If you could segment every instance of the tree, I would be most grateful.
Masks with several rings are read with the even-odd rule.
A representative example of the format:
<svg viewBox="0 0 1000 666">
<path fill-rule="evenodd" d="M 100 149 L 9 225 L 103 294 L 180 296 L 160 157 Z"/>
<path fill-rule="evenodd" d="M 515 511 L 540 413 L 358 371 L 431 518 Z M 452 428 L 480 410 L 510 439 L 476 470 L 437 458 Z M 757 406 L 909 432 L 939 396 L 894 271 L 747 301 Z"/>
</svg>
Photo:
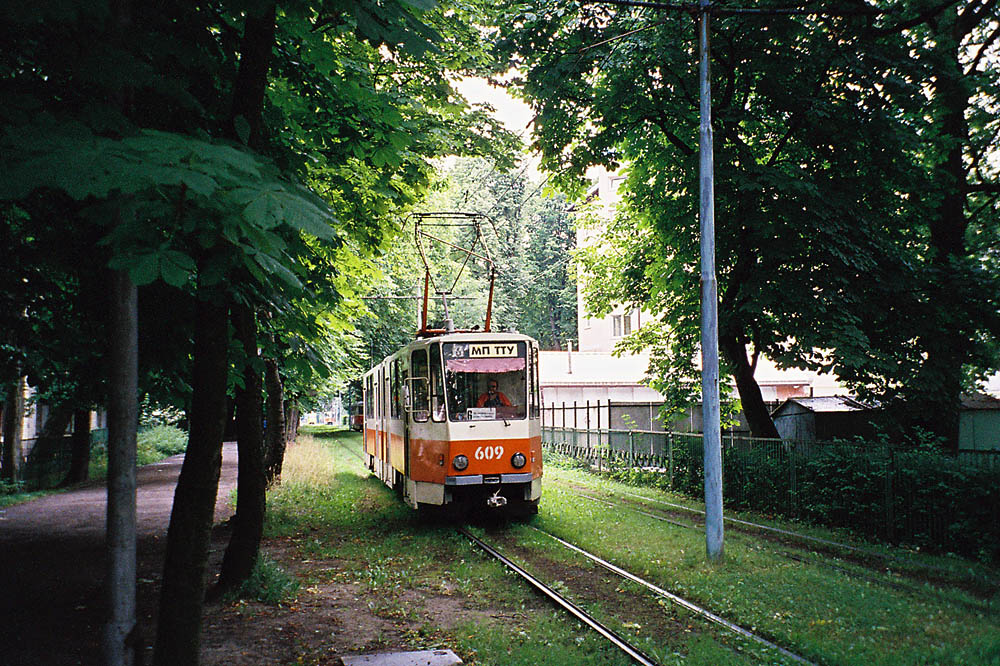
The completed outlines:
<svg viewBox="0 0 1000 666">
<path fill-rule="evenodd" d="M 509 326 L 540 340 L 545 348 L 558 349 L 565 340 L 576 337 L 575 285 L 569 274 L 570 253 L 576 242 L 564 198 L 543 193 L 544 183 L 531 183 L 525 176 L 528 164 L 526 155 L 519 171 L 503 171 L 500 165 L 481 159 L 458 160 L 441 178 L 441 188 L 427 204 L 439 210 L 454 210 L 484 214 L 488 219 L 484 231 L 485 240 L 495 261 L 498 276 L 495 295 L 493 320 L 498 327 Z M 485 276 L 480 276 L 479 281 L 462 284 L 469 292 L 462 292 L 475 300 L 453 306 L 469 325 L 481 322 L 485 314 Z M 435 261 L 441 264 L 451 260 L 447 255 L 435 255 Z M 456 265 L 449 273 L 458 273 Z"/>
<path fill-rule="evenodd" d="M 144 388 L 189 404 L 190 441 L 171 520 L 156 656 L 158 663 L 197 663 L 206 534 L 211 524 L 229 374 L 227 315 L 232 303 L 245 304 L 294 329 L 270 350 L 286 356 L 275 362 L 325 368 L 313 350 L 336 347 L 328 341 L 349 331 L 318 311 L 338 312 L 362 278 L 363 259 L 393 231 L 392 213 L 412 205 L 426 188 L 431 172 L 430 158 L 455 149 L 487 151 L 511 142 L 450 89 L 446 71 L 481 67 L 484 57 L 472 19 L 480 9 L 475 4 L 424 12 L 404 3 L 354 3 L 347 6 L 251 4 L 236 11 L 147 6 L 105 8 L 86 4 L 5 9 L 4 93 L 2 159 L 4 177 L 0 197 L 28 228 L 43 224 L 57 233 L 73 230 L 99 270 L 107 267 L 159 300 L 145 307 L 159 315 L 155 332 L 145 325 L 142 339 L 164 341 L 143 371 Z M 125 13 L 131 22 L 128 32 L 113 26 Z M 53 335 L 45 340 L 57 347 L 66 343 Z M 14 300 L 17 315 L 25 299 Z"/>
<path fill-rule="evenodd" d="M 928 176 L 919 145 L 934 137 L 913 121 L 922 111 L 920 64 L 909 59 L 910 35 L 898 29 L 884 30 L 883 18 L 862 14 L 845 16 L 735 15 L 713 19 L 713 117 L 716 140 L 717 247 L 720 285 L 720 347 L 754 434 L 776 435 L 754 377 L 756 359 L 763 353 L 780 365 L 830 371 L 887 402 L 902 394 L 901 385 L 918 395 L 913 368 L 921 368 L 929 348 L 907 316 L 921 309 L 912 288 L 930 277 L 922 264 L 929 241 L 927 199 L 918 192 L 948 192 Z M 590 164 L 626 165 L 627 183 L 619 220 L 610 231 L 610 255 L 600 260 L 589 254 L 591 292 L 604 290 L 598 309 L 616 301 L 663 314 L 660 329 L 667 337 L 656 360 L 678 380 L 690 376 L 694 358 L 689 331 L 697 328 L 696 157 L 697 103 L 691 25 L 682 15 L 586 6 L 578 12 L 555 1 L 539 8 L 513 7 L 503 19 L 503 47 L 526 74 L 519 88 L 538 110 L 536 141 L 546 166 L 564 186 L 578 190 L 577 179 Z M 984 320 L 960 334 L 964 340 L 978 340 L 990 325 Z M 982 368 L 991 364 L 981 355 L 968 359 Z M 635 341 L 653 342 L 647 333 Z"/>
</svg>

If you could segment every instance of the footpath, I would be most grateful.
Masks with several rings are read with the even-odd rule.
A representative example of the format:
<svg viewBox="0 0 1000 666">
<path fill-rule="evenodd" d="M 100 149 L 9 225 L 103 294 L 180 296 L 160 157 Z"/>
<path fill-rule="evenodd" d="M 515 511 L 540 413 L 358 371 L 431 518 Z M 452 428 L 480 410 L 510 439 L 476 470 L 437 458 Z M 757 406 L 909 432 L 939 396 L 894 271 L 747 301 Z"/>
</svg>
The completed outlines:
<svg viewBox="0 0 1000 666">
<path fill-rule="evenodd" d="M 107 614 L 106 593 L 102 585 L 106 575 L 105 534 L 106 489 L 102 483 L 93 483 L 0 510 L 0 666 L 85 665 L 102 663 L 101 639 Z M 178 455 L 139 469 L 137 478 L 138 576 L 139 625 L 146 631 L 153 631 L 166 536 L 175 488 L 184 455 Z M 215 513 L 216 525 L 233 514 L 228 502 L 237 477 L 236 443 L 226 443 L 223 452 L 223 462 Z M 217 573 L 221 553 L 215 544 L 210 559 Z M 142 636 L 143 643 L 149 644 L 153 636 Z"/>
</svg>

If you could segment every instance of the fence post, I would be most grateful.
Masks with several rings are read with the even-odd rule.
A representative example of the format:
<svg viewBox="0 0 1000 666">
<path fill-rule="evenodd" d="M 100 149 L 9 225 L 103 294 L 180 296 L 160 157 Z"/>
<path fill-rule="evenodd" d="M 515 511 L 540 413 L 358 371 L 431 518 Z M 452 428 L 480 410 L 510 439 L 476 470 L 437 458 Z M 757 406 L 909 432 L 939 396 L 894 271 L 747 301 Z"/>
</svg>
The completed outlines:
<svg viewBox="0 0 1000 666">
<path fill-rule="evenodd" d="M 629 464 L 630 470 L 635 464 L 634 432 L 630 427 L 629 434 Z"/>
<path fill-rule="evenodd" d="M 667 436 L 668 459 L 669 463 L 669 488 L 673 491 L 674 485 L 674 439 L 673 434 L 671 431 Z"/>
<path fill-rule="evenodd" d="M 795 441 L 791 441 L 788 445 L 790 484 L 789 499 L 790 513 L 793 518 L 797 516 L 797 510 L 798 506 L 797 497 L 797 473 L 795 461 Z"/>
<path fill-rule="evenodd" d="M 589 459 L 591 448 L 590 418 L 590 403 L 589 398 L 586 402 L 586 418 L 585 422 L 587 431 L 586 440 L 587 456 Z"/>
<path fill-rule="evenodd" d="M 579 443 L 578 423 L 577 406 L 577 402 L 575 399 L 573 402 L 573 437 L 574 455 L 577 452 Z"/>
<path fill-rule="evenodd" d="M 599 450 L 601 446 L 603 441 L 603 436 L 601 430 L 601 413 L 600 400 L 598 400 L 596 409 L 597 417 L 597 446 Z"/>
<path fill-rule="evenodd" d="M 603 454 L 603 442 L 599 442 L 598 451 L 598 455 L 597 462 L 598 472 L 602 472 Z M 610 427 L 609 429 L 609 444 L 610 442 Z"/>
<path fill-rule="evenodd" d="M 891 446 L 887 446 L 887 454 L 885 476 L 885 517 L 886 525 L 885 533 L 887 542 L 892 543 L 894 538 L 894 508 L 893 485 L 893 479 L 895 468 L 895 461 L 894 450 Z"/>
</svg>

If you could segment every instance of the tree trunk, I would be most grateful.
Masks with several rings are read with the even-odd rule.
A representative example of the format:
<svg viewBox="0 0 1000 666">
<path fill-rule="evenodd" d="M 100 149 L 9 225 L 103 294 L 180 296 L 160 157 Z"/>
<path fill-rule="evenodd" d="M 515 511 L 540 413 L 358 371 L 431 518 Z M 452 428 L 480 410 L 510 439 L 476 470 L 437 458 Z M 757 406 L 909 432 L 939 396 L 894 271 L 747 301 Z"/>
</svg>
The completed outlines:
<svg viewBox="0 0 1000 666">
<path fill-rule="evenodd" d="M 283 389 L 277 362 L 268 358 L 265 362 L 265 383 L 267 396 L 266 405 L 266 413 L 267 425 L 265 433 L 265 444 L 266 448 L 265 461 L 265 476 L 267 484 L 280 483 L 280 479 L 285 449 L 285 435 L 283 401 Z"/>
<path fill-rule="evenodd" d="M 126 273 L 117 271 L 111 274 L 111 310 L 109 314 L 109 357 L 108 449 L 107 492 L 107 585 L 110 613 L 105 632 L 105 658 L 108 665 L 129 665 L 141 662 L 141 643 L 135 634 L 136 628 L 136 441 L 138 422 L 138 359 L 137 290 Z"/>
<path fill-rule="evenodd" d="M 933 250 L 932 275 L 937 287 L 934 303 L 938 305 L 933 315 L 935 331 L 926 337 L 927 355 L 922 372 L 915 378 L 918 393 L 926 397 L 913 410 L 918 412 L 917 423 L 942 439 L 949 450 L 957 450 L 959 435 L 959 415 L 962 386 L 962 365 L 968 361 L 974 333 L 970 328 L 969 301 L 980 296 L 965 289 L 963 276 L 968 272 L 966 238 L 968 223 L 966 215 L 966 167 L 963 160 L 963 151 L 969 144 L 969 126 L 965 116 L 971 95 L 958 56 L 964 35 L 956 6 L 941 13 L 940 20 L 934 23 L 934 42 L 939 61 L 935 71 L 934 107 L 939 119 L 937 145 L 947 147 L 943 160 L 936 169 L 937 191 L 942 194 L 937 210 L 930 223 L 930 244 Z"/>
<path fill-rule="evenodd" d="M 246 362 L 243 369 L 243 387 L 238 389 L 236 395 L 236 425 L 239 456 L 237 504 L 232 533 L 224 556 L 217 594 L 237 587 L 248 578 L 258 557 L 266 506 L 262 417 L 263 413 L 263 383 L 257 350 L 256 319 L 252 310 L 244 304 L 232 307 L 232 318 L 234 329 L 246 355 Z"/>
<path fill-rule="evenodd" d="M 71 447 L 72 451 L 70 468 L 65 478 L 60 485 L 67 486 L 87 480 L 89 475 L 90 451 L 91 447 L 90 434 L 90 411 L 85 409 L 76 409 L 73 415 L 74 426 Z"/>
<path fill-rule="evenodd" d="M 222 443 L 226 414 L 228 327 L 227 308 L 210 301 L 203 292 L 197 304 L 192 386 L 193 390 L 189 442 L 175 493 L 167 539 L 166 557 L 159 611 L 159 623 L 154 655 L 154 665 L 198 664 L 202 610 L 205 594 L 205 572 L 222 458 Z"/>
<path fill-rule="evenodd" d="M 285 405 L 284 419 L 285 423 L 285 438 L 286 446 L 294 442 L 298 432 L 299 410 L 296 404 L 290 401 L 286 400 Z"/>
<path fill-rule="evenodd" d="M 243 371 L 244 386 L 237 390 L 235 427 L 239 454 L 237 507 L 231 536 L 223 561 L 217 593 L 235 588 L 248 578 L 257 559 L 266 505 L 262 416 L 263 408 L 261 371 L 259 365 L 255 314 L 251 308 L 243 304 L 233 306 L 231 314 L 234 328 L 245 353 L 246 361 Z M 234 88 L 229 128 L 232 138 L 240 139 L 237 119 L 246 120 L 248 131 L 245 140 L 252 149 L 262 151 L 266 144 L 263 110 L 267 86 L 270 59 L 275 39 L 276 3 L 267 3 L 260 15 L 248 14 L 244 20 L 244 31 L 240 47 L 241 58 Z"/>
<path fill-rule="evenodd" d="M 720 347 L 722 352 L 733 369 L 733 376 L 735 380 L 744 414 L 750 427 L 751 433 L 753 437 L 778 438 L 779 436 L 755 378 L 753 369 L 747 357 L 745 346 L 738 341 L 733 335 L 720 333 L 719 339 Z"/>
<path fill-rule="evenodd" d="M 3 419 L 2 423 L 3 445 L 2 457 L 0 465 L 3 480 L 13 482 L 18 481 L 22 454 L 22 437 L 25 403 L 24 399 L 25 383 L 25 378 L 22 377 L 8 387 L 3 409 Z"/>
</svg>

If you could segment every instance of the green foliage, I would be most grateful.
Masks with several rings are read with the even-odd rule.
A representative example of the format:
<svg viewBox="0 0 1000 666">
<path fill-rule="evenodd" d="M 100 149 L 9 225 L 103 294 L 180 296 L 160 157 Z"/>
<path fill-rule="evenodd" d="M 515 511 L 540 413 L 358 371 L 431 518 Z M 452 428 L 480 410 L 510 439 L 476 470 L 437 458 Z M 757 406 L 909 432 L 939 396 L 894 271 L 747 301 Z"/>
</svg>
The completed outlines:
<svg viewBox="0 0 1000 666">
<path fill-rule="evenodd" d="M 249 576 L 238 588 L 228 595 L 228 600 L 243 599 L 253 600 L 270 605 L 277 605 L 292 599 L 298 591 L 300 586 L 299 582 L 263 552 L 260 553 Z"/>
<path fill-rule="evenodd" d="M 140 409 L 139 424 L 140 430 L 151 428 L 157 426 L 177 426 L 184 420 L 185 416 L 181 411 L 169 405 L 160 405 L 153 403 L 147 394 L 140 403 Z"/>
<path fill-rule="evenodd" d="M 1000 561 L 1000 527 L 993 518 L 1000 509 L 995 489 L 1000 480 L 1000 470 L 972 466 L 941 452 L 939 445 L 931 443 L 908 450 L 882 442 L 822 443 L 783 443 L 779 441 L 724 439 L 723 462 L 723 493 L 726 508 L 804 520 L 817 525 L 847 529 L 870 538 L 881 539 L 934 552 L 952 552 L 994 563 Z M 703 449 L 700 436 L 673 436 L 672 451 L 640 463 L 629 461 L 627 451 L 604 452 L 602 466 L 610 478 L 629 484 L 678 492 L 693 498 L 704 497 Z"/>
<path fill-rule="evenodd" d="M 189 365 L 196 286 L 204 297 L 240 301 L 267 315 L 260 334 L 265 355 L 281 359 L 288 396 L 335 394 L 357 370 L 360 354 L 352 326 L 365 310 L 359 298 L 368 287 L 373 259 L 397 230 L 393 220 L 420 200 L 432 179 L 432 159 L 450 153 L 489 154 L 506 164 L 516 141 L 481 109 L 468 106 L 448 82 L 457 73 L 485 72 L 490 62 L 477 28 L 483 5 L 361 1 L 344 6 L 280 6 L 275 15 L 270 67 L 262 81 L 263 107 L 259 118 L 236 113 L 252 96 L 236 75 L 244 53 L 244 10 L 182 11 L 172 7 L 144 7 L 132 14 L 128 31 L 119 31 L 108 7 L 70 1 L 58 12 L 45 7 L 3 11 L 5 106 L 0 112 L 0 195 L 5 243 L 13 252 L 0 271 L 1 325 L 12 334 L 3 340 L 2 376 L 6 380 L 25 370 L 44 394 L 91 403 L 102 403 L 106 267 L 125 270 L 140 288 L 141 390 L 161 403 L 184 407 L 190 398 Z"/>
<path fill-rule="evenodd" d="M 157 425 L 140 430 L 137 439 L 140 464 L 146 464 L 186 451 L 188 436 L 186 432 L 176 427 L 168 425 Z"/>
<path fill-rule="evenodd" d="M 505 171 L 502 164 L 482 159 L 460 159 L 441 175 L 434 192 L 423 207 L 429 211 L 456 211 L 484 214 L 488 219 L 483 228 L 484 240 L 497 269 L 492 326 L 496 329 L 511 327 L 538 339 L 545 348 L 557 348 L 576 336 L 576 295 L 569 257 L 576 240 L 564 198 L 545 194 L 541 185 L 528 182 L 523 172 Z M 484 324 L 489 279 L 478 266 L 462 269 L 465 259 L 442 244 L 427 243 L 425 249 L 435 273 L 432 277 L 441 288 L 450 287 L 461 272 L 462 277 L 455 285 L 455 299 L 448 308 L 458 328 Z M 417 302 L 376 297 L 368 306 L 378 319 L 366 325 L 369 347 L 375 359 L 379 359 L 410 339 L 416 323 Z M 380 261 L 384 282 L 376 288 L 376 294 L 423 297 L 423 265 L 408 230 Z M 467 248 L 473 239 L 456 230 L 434 228 L 434 235 Z M 440 325 L 445 316 L 439 298 L 430 304 L 430 325 Z"/>
<path fill-rule="evenodd" d="M 1000 325 L 995 250 L 982 247 L 982 238 L 995 239 L 996 199 L 979 195 L 996 187 L 997 167 L 982 156 L 997 148 L 996 107 L 997 79 L 985 77 L 983 55 L 971 66 L 971 53 L 995 50 L 988 14 L 971 12 L 956 25 L 954 6 L 915 33 L 902 30 L 894 11 L 878 17 L 768 14 L 713 16 L 711 36 L 720 343 L 727 369 L 752 368 L 761 353 L 781 366 L 830 371 L 869 398 L 918 402 L 924 416 L 954 413 L 959 387 L 953 378 L 964 365 L 981 371 L 998 367 L 994 340 Z M 536 109 L 536 139 L 543 165 L 566 190 L 581 194 L 583 175 L 594 164 L 619 169 L 626 178 L 616 220 L 608 222 L 605 240 L 580 254 L 588 308 L 599 315 L 619 303 L 661 316 L 660 335 L 635 336 L 629 346 L 652 348 L 654 380 L 675 405 L 692 399 L 692 364 L 700 321 L 698 222 L 698 73 L 689 18 L 683 13 L 549 1 L 507 5 L 499 22 L 500 50 L 520 64 L 519 91 Z M 924 26 L 915 3 L 896 8 Z M 937 115 L 927 113 L 927 90 L 940 88 L 932 103 Z M 964 136 L 958 129 L 971 113 L 978 119 Z M 982 188 L 963 188 L 961 180 L 991 183 Z M 967 74 L 949 88 L 945 81 L 963 69 Z"/>
</svg>

